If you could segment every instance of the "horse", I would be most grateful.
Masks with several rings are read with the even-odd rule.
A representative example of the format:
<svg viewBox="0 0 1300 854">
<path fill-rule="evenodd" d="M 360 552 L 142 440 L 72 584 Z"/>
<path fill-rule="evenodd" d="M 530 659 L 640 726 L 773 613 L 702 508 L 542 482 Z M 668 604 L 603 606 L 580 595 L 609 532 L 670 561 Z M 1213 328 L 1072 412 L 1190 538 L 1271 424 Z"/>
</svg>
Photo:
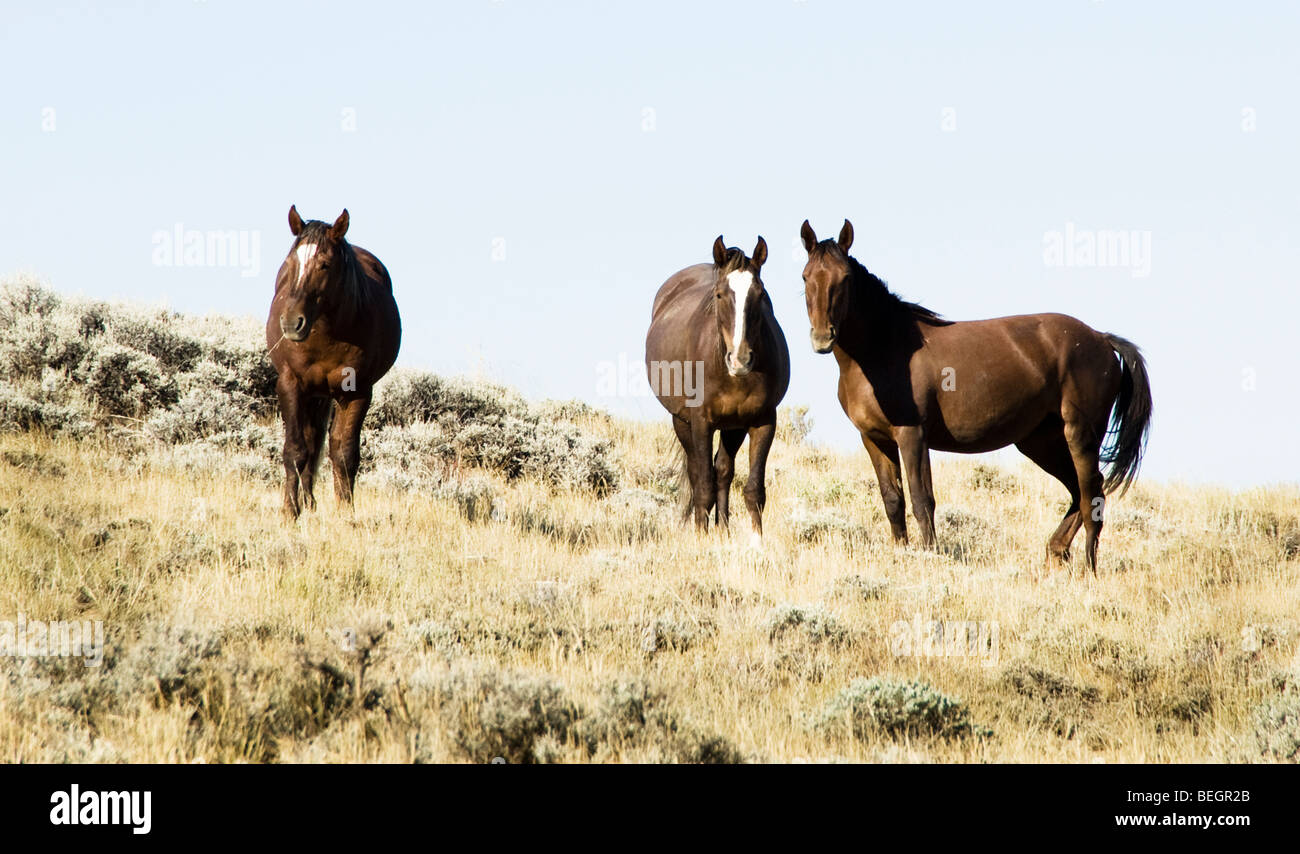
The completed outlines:
<svg viewBox="0 0 1300 854">
<path fill-rule="evenodd" d="M 286 475 L 283 512 L 290 521 L 299 517 L 299 486 L 306 509 L 315 510 L 313 483 L 327 429 L 335 495 L 339 504 L 351 506 L 359 461 L 360 432 L 371 401 L 374 384 L 394 365 L 400 345 L 401 325 L 388 271 L 375 255 L 345 241 L 350 219 L 346 208 L 332 225 L 322 221 L 304 221 L 292 205 L 288 221 L 294 240 L 278 272 L 266 327 L 269 355 L 277 375 L 277 394 L 284 426 L 283 461 Z"/>
<path fill-rule="evenodd" d="M 721 235 L 713 242 L 713 263 L 695 264 L 674 274 L 657 290 L 645 347 L 647 372 L 653 392 L 672 417 L 673 428 L 686 456 L 685 469 L 691 492 L 685 516 L 693 515 L 697 530 L 705 530 L 715 505 L 717 527 L 729 527 L 729 495 L 735 469 L 735 456 L 748 435 L 750 472 L 743 491 L 751 522 L 753 544 L 761 545 L 766 462 L 776 431 L 777 409 L 788 388 L 790 372 L 789 350 L 759 273 L 769 253 L 761 235 L 751 257 L 736 247 L 727 248 Z M 714 432 L 721 433 L 717 453 L 713 456 Z"/>
<path fill-rule="evenodd" d="M 1153 403 L 1146 367 L 1138 346 L 1116 335 L 1098 332 L 1071 316 L 1048 313 L 954 322 L 892 293 L 885 283 L 848 254 L 854 234 L 847 218 L 837 240 L 819 241 L 806 219 L 800 236 L 809 256 L 803 274 L 812 348 L 819 354 L 833 353 L 839 368 L 838 395 L 842 408 L 859 433 L 873 465 L 895 542 L 907 544 L 901 472 L 905 472 L 923 547 L 935 548 L 934 503 L 929 450 L 979 454 L 1012 445 L 1067 488 L 1072 502 L 1048 544 L 1047 565 L 1068 566 L 1071 543 L 1082 525 L 1086 533 L 1086 565 L 1094 574 L 1107 492 L 1124 492 L 1137 476 L 1149 431 Z"/>
</svg>

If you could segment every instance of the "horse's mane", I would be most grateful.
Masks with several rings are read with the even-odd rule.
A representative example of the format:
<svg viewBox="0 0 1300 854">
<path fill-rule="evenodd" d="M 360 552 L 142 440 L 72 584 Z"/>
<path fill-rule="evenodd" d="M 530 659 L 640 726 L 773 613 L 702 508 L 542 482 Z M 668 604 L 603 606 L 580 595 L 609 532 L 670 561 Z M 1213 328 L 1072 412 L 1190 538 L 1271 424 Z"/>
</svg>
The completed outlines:
<svg viewBox="0 0 1300 854">
<path fill-rule="evenodd" d="M 319 220 L 311 220 L 303 223 L 301 230 L 298 236 L 298 243 L 308 242 L 317 243 L 323 242 L 328 239 L 328 233 L 331 227 L 329 224 Z"/>
<path fill-rule="evenodd" d="M 845 254 L 853 279 L 860 291 L 878 306 L 882 305 L 908 314 L 921 322 L 935 326 L 949 326 L 953 321 L 947 320 L 932 310 L 915 302 L 907 301 L 890 291 L 885 281 L 869 271 L 866 267 L 853 257 Z"/>
<path fill-rule="evenodd" d="M 344 239 L 339 241 L 346 270 L 342 284 L 345 298 L 359 311 L 369 303 L 369 292 L 364 283 L 353 247 Z M 319 220 L 311 220 L 304 223 L 295 246 L 305 242 L 321 243 L 329 239 L 330 224 Z"/>
</svg>

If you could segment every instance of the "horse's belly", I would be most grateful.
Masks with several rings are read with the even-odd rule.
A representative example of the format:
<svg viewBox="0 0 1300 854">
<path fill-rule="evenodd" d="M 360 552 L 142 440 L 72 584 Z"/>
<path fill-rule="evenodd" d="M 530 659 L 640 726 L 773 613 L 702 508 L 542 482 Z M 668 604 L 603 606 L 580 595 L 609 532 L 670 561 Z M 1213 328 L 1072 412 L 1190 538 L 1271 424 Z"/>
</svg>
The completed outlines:
<svg viewBox="0 0 1300 854">
<path fill-rule="evenodd" d="M 930 449 L 938 451 L 969 454 L 985 453 L 995 451 L 1013 444 L 1015 440 L 1006 439 L 1002 436 L 984 436 L 968 439 L 946 436 L 939 436 L 927 435 L 927 443 Z"/>
<path fill-rule="evenodd" d="M 941 398 L 939 402 L 939 418 L 933 419 L 927 434 L 928 443 L 937 450 L 978 453 L 995 450 L 1017 442 L 1034 430 L 1048 414 L 1049 410 L 1041 394 L 1010 394 L 1001 396 L 989 395 L 983 397 L 945 403 Z"/>
<path fill-rule="evenodd" d="M 646 376 L 650 391 L 672 416 L 690 417 L 704 403 L 704 392 L 707 382 L 703 362 L 681 358 L 679 352 L 668 352 L 661 348 L 647 345 Z"/>
</svg>

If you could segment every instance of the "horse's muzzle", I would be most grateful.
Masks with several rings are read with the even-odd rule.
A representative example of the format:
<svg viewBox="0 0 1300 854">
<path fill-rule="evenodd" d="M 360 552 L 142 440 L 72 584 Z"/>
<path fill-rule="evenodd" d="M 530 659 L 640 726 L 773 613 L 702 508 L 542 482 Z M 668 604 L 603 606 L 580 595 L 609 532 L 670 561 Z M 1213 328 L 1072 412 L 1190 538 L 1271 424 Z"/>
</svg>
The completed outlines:
<svg viewBox="0 0 1300 854">
<path fill-rule="evenodd" d="M 306 339 L 310 332 L 310 324 L 305 315 L 300 313 L 294 316 L 281 315 L 279 322 L 283 336 L 291 341 L 300 342 Z"/>
<path fill-rule="evenodd" d="M 833 326 L 829 332 L 820 333 L 814 329 L 810 329 L 810 338 L 811 344 L 815 352 L 821 354 L 825 354 L 831 352 L 836 340 L 836 335 Z"/>
<path fill-rule="evenodd" d="M 726 353 L 726 366 L 730 374 L 735 377 L 743 377 L 750 373 L 752 369 L 754 358 L 752 349 L 748 354 L 746 360 L 743 364 L 736 361 L 733 353 Z"/>
</svg>

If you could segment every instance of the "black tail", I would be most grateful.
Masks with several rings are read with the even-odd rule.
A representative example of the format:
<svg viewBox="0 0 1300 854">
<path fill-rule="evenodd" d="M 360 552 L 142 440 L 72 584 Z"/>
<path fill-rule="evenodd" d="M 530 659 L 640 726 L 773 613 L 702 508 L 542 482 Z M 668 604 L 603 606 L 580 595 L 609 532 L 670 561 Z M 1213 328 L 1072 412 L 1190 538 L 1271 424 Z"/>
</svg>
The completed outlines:
<svg viewBox="0 0 1300 854">
<path fill-rule="evenodd" d="M 1121 387 L 1111 415 L 1111 425 L 1107 433 L 1107 442 L 1101 453 L 1101 462 L 1109 467 L 1104 483 L 1106 494 L 1118 489 L 1121 496 L 1137 477 L 1149 430 L 1152 411 L 1152 401 L 1149 382 L 1144 360 L 1138 347 L 1125 339 L 1106 333 L 1105 338 L 1120 358 L 1122 363 Z"/>
</svg>

